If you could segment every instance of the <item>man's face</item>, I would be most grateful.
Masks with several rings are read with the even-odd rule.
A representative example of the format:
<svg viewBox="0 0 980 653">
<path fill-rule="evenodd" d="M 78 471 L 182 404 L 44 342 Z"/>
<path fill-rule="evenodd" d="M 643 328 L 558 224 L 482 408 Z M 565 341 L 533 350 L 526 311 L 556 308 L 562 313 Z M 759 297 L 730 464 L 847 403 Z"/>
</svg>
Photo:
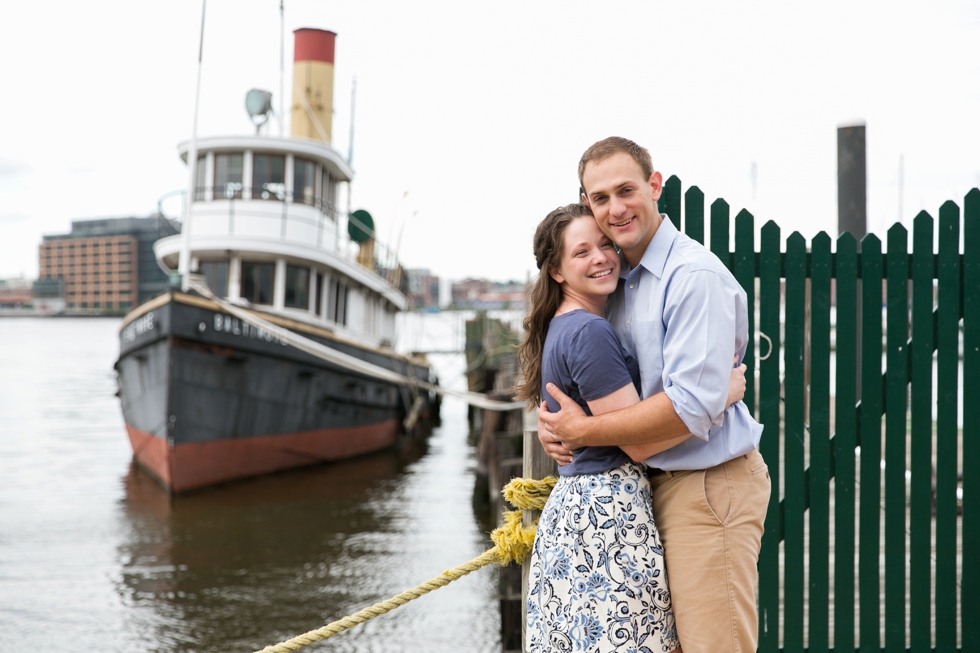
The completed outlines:
<svg viewBox="0 0 980 653">
<path fill-rule="evenodd" d="M 659 172 L 654 172 L 645 180 L 640 166 L 629 154 L 620 152 L 600 161 L 587 163 L 583 176 L 583 201 L 591 207 L 599 227 L 622 251 L 629 264 L 634 267 L 638 264 L 662 220 L 656 206 L 662 190 L 662 177 Z"/>
</svg>

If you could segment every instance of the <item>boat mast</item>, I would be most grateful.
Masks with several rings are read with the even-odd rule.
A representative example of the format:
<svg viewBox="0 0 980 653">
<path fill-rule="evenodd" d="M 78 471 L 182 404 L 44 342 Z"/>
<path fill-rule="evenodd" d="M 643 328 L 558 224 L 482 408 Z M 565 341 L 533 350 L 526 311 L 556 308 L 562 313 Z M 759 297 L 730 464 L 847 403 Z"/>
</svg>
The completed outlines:
<svg viewBox="0 0 980 653">
<path fill-rule="evenodd" d="M 188 191 L 185 196 L 184 218 L 182 225 L 182 243 L 178 266 L 181 282 L 181 288 L 183 292 L 188 292 L 188 277 L 190 270 L 190 244 L 191 208 L 195 193 L 197 160 L 197 134 L 203 50 L 203 44 L 206 8 L 206 0 L 202 0 L 202 13 L 200 37 L 193 126 L 188 152 L 188 166 L 189 174 Z"/>
<path fill-rule="evenodd" d="M 355 111 L 356 89 L 356 76 L 352 78 L 351 103 L 350 132 L 349 139 L 348 167 L 352 167 L 354 142 L 354 123 Z"/>
<path fill-rule="evenodd" d="M 280 0 L 280 15 L 281 23 L 280 46 L 280 112 L 279 116 L 280 132 L 280 138 L 284 138 L 284 122 L 285 118 L 284 107 L 284 0 Z"/>
<path fill-rule="evenodd" d="M 352 78 L 351 101 L 350 131 L 349 138 L 348 166 L 353 172 L 354 129 L 356 90 L 356 76 Z M 352 180 L 348 180 L 347 205 L 347 217 L 349 221 L 352 210 Z M 338 234 L 337 246 L 339 247 L 339 229 Z"/>
</svg>

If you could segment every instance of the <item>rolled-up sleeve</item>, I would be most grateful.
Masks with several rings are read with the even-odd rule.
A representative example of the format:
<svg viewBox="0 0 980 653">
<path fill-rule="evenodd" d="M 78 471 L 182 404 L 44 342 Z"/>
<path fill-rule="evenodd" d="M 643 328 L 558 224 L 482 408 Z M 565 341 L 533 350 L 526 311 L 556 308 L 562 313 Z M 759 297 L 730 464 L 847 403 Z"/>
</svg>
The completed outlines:
<svg viewBox="0 0 980 653">
<path fill-rule="evenodd" d="M 736 299 L 715 272 L 708 270 L 695 270 L 686 274 L 673 277 L 665 291 L 665 298 L 663 319 L 665 327 L 663 348 L 664 362 L 664 392 L 670 399 L 677 414 L 695 436 L 707 441 L 711 427 L 721 425 L 727 403 L 730 377 L 736 348 Z"/>
</svg>

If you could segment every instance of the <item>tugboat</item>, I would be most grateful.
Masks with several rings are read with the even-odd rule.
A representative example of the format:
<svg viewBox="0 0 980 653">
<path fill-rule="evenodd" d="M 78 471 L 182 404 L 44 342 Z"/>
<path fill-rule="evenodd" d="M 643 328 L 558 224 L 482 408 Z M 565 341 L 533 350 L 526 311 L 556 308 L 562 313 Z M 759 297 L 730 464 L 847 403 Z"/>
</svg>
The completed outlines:
<svg viewBox="0 0 980 653">
<path fill-rule="evenodd" d="M 405 435 L 426 431 L 438 408 L 427 361 L 394 352 L 396 313 L 407 308 L 407 281 L 402 268 L 374 238 L 371 216 L 363 211 L 342 215 L 337 206 L 338 187 L 351 181 L 353 173 L 348 161 L 330 145 L 335 32 L 306 28 L 295 30 L 294 87 L 290 137 L 251 135 L 196 138 L 177 146 L 184 161 L 197 152 L 193 189 L 181 234 L 158 240 L 153 249 L 158 262 L 181 285 L 137 307 L 125 317 L 120 332 L 120 354 L 116 366 L 123 416 L 136 463 L 174 493 L 321 462 L 345 459 L 390 447 Z M 271 94 L 252 90 L 245 102 L 253 118 L 271 112 Z M 176 272 L 183 256 L 196 279 L 203 292 L 192 292 Z"/>
</svg>

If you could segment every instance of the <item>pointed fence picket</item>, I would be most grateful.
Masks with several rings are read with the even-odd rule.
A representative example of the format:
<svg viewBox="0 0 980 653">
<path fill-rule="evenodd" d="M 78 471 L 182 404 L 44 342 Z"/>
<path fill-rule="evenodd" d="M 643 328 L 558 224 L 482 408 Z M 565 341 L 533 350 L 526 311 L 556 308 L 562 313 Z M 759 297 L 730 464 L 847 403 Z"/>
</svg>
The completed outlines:
<svg viewBox="0 0 980 653">
<path fill-rule="evenodd" d="M 859 242 L 845 232 L 835 242 L 822 231 L 809 243 L 797 232 L 783 239 L 779 226 L 771 221 L 761 227 L 757 251 L 754 217 L 742 209 L 734 219 L 734 250 L 730 245 L 730 206 L 720 198 L 710 205 L 710 237 L 706 242 L 704 193 L 695 186 L 682 193 L 681 181 L 675 175 L 666 180 L 660 206 L 679 229 L 711 250 L 728 266 L 747 293 L 750 310 L 746 403 L 766 427 L 759 450 L 768 463 L 773 488 L 759 559 L 759 652 L 908 652 L 980 651 L 980 556 L 963 555 L 964 543 L 980 541 L 980 189 L 970 190 L 961 209 L 950 200 L 939 211 L 937 248 L 934 242 L 935 220 L 924 211 L 913 222 L 910 251 L 908 230 L 898 223 L 886 232 L 886 253 L 879 238 L 871 233 Z"/>
</svg>

